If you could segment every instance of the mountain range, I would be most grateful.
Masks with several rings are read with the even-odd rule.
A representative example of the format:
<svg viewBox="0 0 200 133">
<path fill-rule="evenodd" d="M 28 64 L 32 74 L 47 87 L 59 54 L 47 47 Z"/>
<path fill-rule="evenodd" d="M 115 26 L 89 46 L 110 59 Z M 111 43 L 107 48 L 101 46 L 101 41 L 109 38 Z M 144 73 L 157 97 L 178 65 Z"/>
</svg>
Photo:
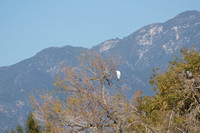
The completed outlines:
<svg viewBox="0 0 200 133">
<path fill-rule="evenodd" d="M 75 68 L 78 64 L 77 56 L 87 50 L 91 51 L 96 50 L 104 56 L 110 56 L 116 59 L 119 59 L 121 63 L 118 69 L 122 72 L 121 77 L 131 89 L 130 91 L 138 89 L 143 89 L 145 94 L 152 95 L 151 87 L 148 82 L 148 80 L 152 73 L 152 68 L 157 68 L 158 66 L 161 70 L 165 70 L 167 65 L 170 60 L 173 60 L 173 56 L 175 55 L 179 56 L 179 50 L 184 46 L 188 48 L 195 46 L 199 48 L 200 44 L 200 12 L 192 10 L 193 11 L 186 11 L 163 23 L 155 23 L 142 27 L 128 36 L 121 39 L 111 39 L 89 49 L 80 47 L 65 46 L 61 47 L 53 47 L 45 49 L 39 52 L 34 56 L 11 66 L 0 67 L 0 132 L 3 132 L 7 128 L 14 128 L 19 123 L 23 125 L 25 119 L 31 108 L 28 96 L 32 89 L 35 88 L 42 90 L 46 90 L 48 88 L 54 88 L 53 83 L 56 77 L 61 71 L 61 67 L 69 65 Z M 129 95 L 133 94 L 131 91 Z"/>
</svg>

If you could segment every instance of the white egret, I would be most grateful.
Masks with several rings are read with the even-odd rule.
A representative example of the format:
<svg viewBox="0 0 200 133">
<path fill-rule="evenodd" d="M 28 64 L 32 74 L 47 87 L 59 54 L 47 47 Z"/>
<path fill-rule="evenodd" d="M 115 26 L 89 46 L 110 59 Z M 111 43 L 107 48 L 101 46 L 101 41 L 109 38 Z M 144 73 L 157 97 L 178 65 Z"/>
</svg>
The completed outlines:
<svg viewBox="0 0 200 133">
<path fill-rule="evenodd" d="M 118 79 L 120 79 L 121 73 L 119 70 L 116 70 L 116 74 Z"/>
</svg>

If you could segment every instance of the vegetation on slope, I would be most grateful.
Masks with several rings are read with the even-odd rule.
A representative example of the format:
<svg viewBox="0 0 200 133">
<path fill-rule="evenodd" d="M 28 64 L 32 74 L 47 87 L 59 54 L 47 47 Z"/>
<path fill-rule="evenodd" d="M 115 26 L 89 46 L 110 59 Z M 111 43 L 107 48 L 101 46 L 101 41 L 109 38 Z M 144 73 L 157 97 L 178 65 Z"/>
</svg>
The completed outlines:
<svg viewBox="0 0 200 133">
<path fill-rule="evenodd" d="M 200 132 L 200 54 L 198 50 L 194 48 L 192 49 L 183 48 L 181 51 L 182 56 L 169 63 L 168 69 L 164 72 L 160 72 L 159 69 L 153 69 L 154 74 L 150 78 L 150 82 L 154 87 L 155 94 L 152 96 L 144 96 L 141 91 L 136 91 L 133 95 L 132 99 L 128 99 L 124 93 L 126 87 L 120 83 L 121 81 L 115 77 L 118 63 L 112 59 L 103 59 L 97 54 L 84 54 L 79 58 L 81 66 L 75 68 L 69 67 L 65 68 L 63 76 L 58 77 L 55 83 L 56 87 L 55 91 L 44 93 L 40 93 L 40 100 L 33 95 L 30 97 L 34 111 L 33 115 L 43 126 L 42 132 L 130 132 L 134 131 L 139 132 L 157 133 L 174 132 L 179 133 Z"/>
</svg>

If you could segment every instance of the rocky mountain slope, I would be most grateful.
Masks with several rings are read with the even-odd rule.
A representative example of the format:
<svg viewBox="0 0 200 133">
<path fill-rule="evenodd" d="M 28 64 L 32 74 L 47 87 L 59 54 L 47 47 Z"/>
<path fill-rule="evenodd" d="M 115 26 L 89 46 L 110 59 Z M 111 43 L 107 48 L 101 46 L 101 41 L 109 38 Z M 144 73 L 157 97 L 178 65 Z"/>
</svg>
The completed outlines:
<svg viewBox="0 0 200 133">
<path fill-rule="evenodd" d="M 122 79 L 133 89 L 144 89 L 145 94 L 153 94 L 150 90 L 151 88 L 148 83 L 148 79 L 152 72 L 152 67 L 160 67 L 163 71 L 166 67 L 168 61 L 173 59 L 173 54 L 178 55 L 179 49 L 184 46 L 189 47 L 195 46 L 200 47 L 200 12 L 196 11 L 186 11 L 163 23 L 156 23 L 145 26 L 122 39 L 114 39 L 108 40 L 88 50 L 97 50 L 103 55 L 112 56 L 118 60 L 120 56 L 121 65 L 118 67 L 122 74 Z M 89 49 L 67 46 L 59 48 L 48 48 L 41 51 L 31 58 L 25 60 L 9 67 L 0 67 L 0 130 L 10 127 L 17 124 L 17 122 L 22 123 L 30 109 L 30 105 L 28 99 L 29 92 L 34 88 L 44 89 L 49 88 L 53 88 L 53 82 L 61 67 L 66 65 L 77 66 L 77 61 L 76 56 Z"/>
<path fill-rule="evenodd" d="M 121 71 L 126 73 L 122 77 L 124 76 L 124 79 L 129 80 L 132 87 L 144 89 L 146 93 L 150 94 L 149 91 L 148 79 L 151 74 L 153 68 L 158 67 L 165 70 L 168 61 L 173 60 L 173 54 L 178 55 L 179 51 L 183 46 L 188 47 L 196 46 L 199 47 L 200 45 L 200 12 L 196 11 L 186 11 L 167 21 L 163 23 L 156 23 L 145 26 L 128 36 L 121 40 L 109 40 L 103 43 L 96 47 L 101 53 L 118 57 L 119 55 L 121 58 Z"/>
</svg>

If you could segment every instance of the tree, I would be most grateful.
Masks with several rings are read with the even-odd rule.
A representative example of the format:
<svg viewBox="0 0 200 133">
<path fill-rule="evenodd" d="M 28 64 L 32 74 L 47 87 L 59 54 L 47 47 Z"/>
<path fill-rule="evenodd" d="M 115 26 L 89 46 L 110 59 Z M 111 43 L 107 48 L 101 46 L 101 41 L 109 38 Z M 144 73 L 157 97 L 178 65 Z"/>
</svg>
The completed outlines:
<svg viewBox="0 0 200 133">
<path fill-rule="evenodd" d="M 11 129 L 11 133 L 15 133 L 17 132 L 13 129 Z"/>
<path fill-rule="evenodd" d="M 40 133 L 41 131 L 41 126 L 39 126 L 38 121 L 35 120 L 33 116 L 33 114 L 31 111 L 27 117 L 26 123 L 25 127 L 26 125 L 25 129 L 26 133 Z M 24 131 L 21 125 L 20 126 L 19 122 L 16 128 L 16 132 L 12 127 L 11 132 L 12 133 L 24 133 Z M 5 132 L 8 133 L 10 132 L 6 129 Z"/>
<path fill-rule="evenodd" d="M 165 72 L 161 72 L 153 70 L 154 72 L 153 76 L 150 79 L 150 84 L 154 85 L 155 95 L 151 97 L 149 96 L 142 96 L 140 93 L 140 96 L 136 97 L 135 104 L 137 109 L 139 113 L 135 114 L 132 120 L 133 121 L 138 117 L 140 121 L 144 123 L 142 126 L 141 122 L 139 125 L 135 124 L 132 125 L 132 128 L 140 130 L 146 129 L 144 127 L 145 124 L 149 130 L 148 132 L 185 132 L 183 133 L 190 132 L 200 132 L 200 54 L 198 50 L 194 48 L 195 49 L 189 49 L 185 48 L 181 50 L 182 57 L 178 58 L 175 58 L 175 61 L 170 62 L 168 68 Z"/>
<path fill-rule="evenodd" d="M 22 127 L 19 123 L 16 129 L 17 131 L 17 133 L 23 133 L 24 132 Z"/>
<path fill-rule="evenodd" d="M 41 126 L 39 126 L 38 121 L 35 120 L 33 116 L 33 114 L 31 111 L 27 117 L 25 128 L 26 129 L 26 133 L 40 133 L 41 131 Z M 19 127 L 19 129 L 17 128 L 18 133 L 20 131 L 24 132 L 23 131 L 22 129 L 21 131 Z"/>
<path fill-rule="evenodd" d="M 68 67 L 64 69 L 64 76 L 58 76 L 58 77 L 55 83 L 56 89 L 54 93 L 50 92 L 46 94 L 41 94 L 41 102 L 36 99 L 33 95 L 31 97 L 32 105 L 34 109 L 34 117 L 36 118 L 45 125 L 47 131 L 56 132 L 82 132 L 80 131 L 89 132 L 121 132 L 125 130 L 125 126 L 124 126 L 126 114 L 128 111 L 128 101 L 123 94 L 123 89 L 117 85 L 118 80 L 117 79 L 115 71 L 118 64 L 114 59 L 108 59 L 104 60 L 100 55 L 91 53 L 85 54 L 78 58 L 80 62 L 80 67 Z M 65 97 L 62 99 L 57 97 L 56 94 L 60 93 L 61 97 Z"/>
<path fill-rule="evenodd" d="M 119 87 L 115 71 L 116 72 L 117 63 L 112 59 L 103 60 L 98 54 L 83 54 L 79 59 L 80 63 L 79 67 L 65 67 L 63 76 L 58 76 L 58 77 L 55 83 L 56 88 L 55 91 L 46 93 L 40 93 L 41 100 L 36 99 L 34 95 L 30 96 L 34 111 L 33 116 L 43 124 L 46 132 L 133 132 L 131 131 L 152 133 L 161 132 L 185 132 L 200 132 L 200 54 L 198 50 L 185 48 L 181 50 L 182 57 L 178 58 L 176 56 L 175 61 L 170 62 L 167 71 L 162 72 L 153 69 L 154 74 L 150 78 L 150 83 L 154 86 L 155 94 L 152 96 L 144 96 L 143 93 L 136 90 L 132 100 L 127 99 L 123 92 L 124 87 Z"/>
</svg>

